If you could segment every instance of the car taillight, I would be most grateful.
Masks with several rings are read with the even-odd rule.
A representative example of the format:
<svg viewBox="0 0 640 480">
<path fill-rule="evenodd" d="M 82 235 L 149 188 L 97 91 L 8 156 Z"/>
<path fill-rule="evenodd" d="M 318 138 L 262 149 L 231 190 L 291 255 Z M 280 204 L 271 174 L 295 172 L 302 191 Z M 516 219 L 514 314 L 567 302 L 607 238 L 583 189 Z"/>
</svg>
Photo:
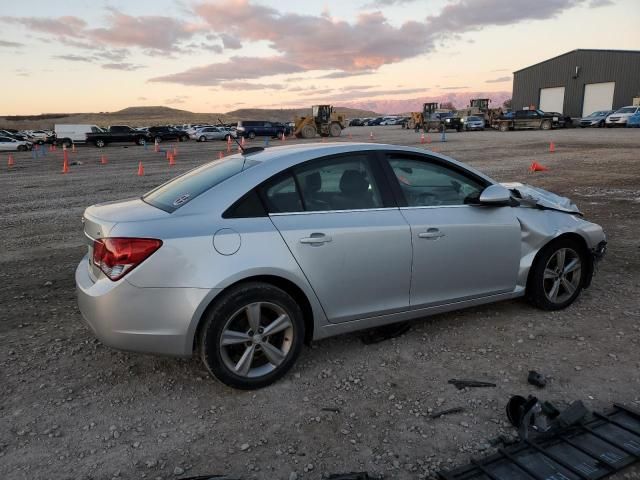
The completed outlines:
<svg viewBox="0 0 640 480">
<path fill-rule="evenodd" d="M 162 240 L 142 238 L 104 238 L 94 241 L 93 248 L 93 262 L 107 277 L 113 281 L 120 279 L 159 249 L 162 244 Z"/>
</svg>

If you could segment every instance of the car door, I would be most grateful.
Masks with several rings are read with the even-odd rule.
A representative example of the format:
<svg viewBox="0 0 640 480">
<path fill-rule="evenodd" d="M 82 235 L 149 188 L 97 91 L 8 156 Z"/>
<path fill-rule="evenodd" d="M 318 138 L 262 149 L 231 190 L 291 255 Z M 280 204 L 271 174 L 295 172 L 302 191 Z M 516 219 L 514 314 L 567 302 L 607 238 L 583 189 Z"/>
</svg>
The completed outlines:
<svg viewBox="0 0 640 480">
<path fill-rule="evenodd" d="M 336 323 L 405 310 L 409 307 L 410 274 L 412 257 L 410 231 L 408 224 L 393 201 L 377 162 L 372 160 L 365 152 L 328 157 L 307 162 L 287 172 L 264 187 L 262 194 L 270 212 L 270 217 L 313 288 L 330 322 Z"/>
<path fill-rule="evenodd" d="M 488 185 L 486 181 L 451 163 L 421 155 L 389 153 L 386 157 L 388 174 L 395 182 L 393 186 L 403 206 L 399 209 L 410 225 L 413 248 L 411 291 L 411 306 L 417 308 L 438 305 L 510 292 L 515 289 L 520 260 L 521 235 L 519 223 L 512 208 L 508 206 L 483 206 L 478 203 L 480 192 Z"/>
<path fill-rule="evenodd" d="M 12 143 L 13 143 L 11 139 L 7 137 L 0 137 L 0 151 L 3 151 L 12 150 L 16 147 L 13 147 Z"/>
</svg>

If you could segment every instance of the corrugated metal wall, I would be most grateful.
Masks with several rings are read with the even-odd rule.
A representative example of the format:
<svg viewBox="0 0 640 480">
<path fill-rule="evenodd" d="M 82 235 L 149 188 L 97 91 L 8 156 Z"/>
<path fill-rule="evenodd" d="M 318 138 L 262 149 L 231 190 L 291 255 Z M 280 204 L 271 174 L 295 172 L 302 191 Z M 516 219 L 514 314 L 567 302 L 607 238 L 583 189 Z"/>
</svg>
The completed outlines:
<svg viewBox="0 0 640 480">
<path fill-rule="evenodd" d="M 540 89 L 565 86 L 564 114 L 574 117 L 581 117 L 585 84 L 605 82 L 615 82 L 613 105 L 614 110 L 626 105 L 631 105 L 633 97 L 640 96 L 640 51 L 584 50 L 576 50 L 524 69 L 514 73 L 512 109 L 519 109 L 530 105 L 539 106 Z M 577 78 L 574 78 L 576 65 L 580 68 Z"/>
</svg>

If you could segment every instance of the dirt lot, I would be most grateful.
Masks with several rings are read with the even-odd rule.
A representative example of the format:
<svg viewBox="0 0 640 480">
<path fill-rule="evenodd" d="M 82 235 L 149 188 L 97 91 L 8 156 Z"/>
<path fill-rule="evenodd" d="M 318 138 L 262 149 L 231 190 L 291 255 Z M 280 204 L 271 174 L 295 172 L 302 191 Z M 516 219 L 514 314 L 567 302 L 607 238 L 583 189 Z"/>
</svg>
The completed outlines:
<svg viewBox="0 0 640 480">
<path fill-rule="evenodd" d="M 160 154 L 139 147 L 77 148 L 69 174 L 61 175 L 61 151 L 34 160 L 30 153 L 15 154 L 16 165 L 8 170 L 6 153 L 1 155 L 0 186 L 4 200 L 0 206 L 0 446 L 0 479 L 54 479 L 169 478 L 208 473 L 271 479 L 316 479 L 335 472 L 360 471 L 395 479 L 423 478 L 491 451 L 488 440 L 500 434 L 515 434 L 505 421 L 504 406 L 510 395 L 537 393 L 542 398 L 561 403 L 581 398 L 591 409 L 604 410 L 615 401 L 640 408 L 640 130 L 582 130 L 542 132 L 477 132 L 448 134 L 445 144 L 435 134 L 429 147 L 473 165 L 501 181 L 524 181 L 574 198 L 589 219 L 603 225 L 609 237 L 609 252 L 589 290 L 568 310 L 552 313 L 538 311 L 518 300 L 433 317 L 414 322 L 410 331 L 397 339 L 365 347 L 356 334 L 321 341 L 306 349 L 293 371 L 282 382 L 258 392 L 235 392 L 210 379 L 197 361 L 123 353 L 101 346 L 82 322 L 75 303 L 73 272 L 84 251 L 80 218 L 84 208 L 93 203 L 136 196 L 179 172 L 215 158 L 225 143 L 178 144 L 177 166 L 170 168 Z M 375 127 L 376 141 L 400 144 L 419 144 L 419 135 L 393 127 Z M 451 378 L 473 378 L 497 382 L 498 387 L 458 391 L 446 382 Z M 536 369 L 552 377 L 547 388 L 536 393 L 525 381 L 529 369 Z M 465 412 L 431 420 L 428 412 L 461 406 Z M 526 169 L 533 160 L 551 168 L 548 172 L 528 174 Z M 368 140 L 370 128 L 350 128 L 354 140 Z M 146 176 L 136 177 L 137 161 L 144 161 Z M 556 143 L 556 153 L 547 152 L 550 139 Z M 108 156 L 108 165 L 98 164 L 102 153 Z M 629 471 L 617 478 L 640 478 Z"/>
</svg>

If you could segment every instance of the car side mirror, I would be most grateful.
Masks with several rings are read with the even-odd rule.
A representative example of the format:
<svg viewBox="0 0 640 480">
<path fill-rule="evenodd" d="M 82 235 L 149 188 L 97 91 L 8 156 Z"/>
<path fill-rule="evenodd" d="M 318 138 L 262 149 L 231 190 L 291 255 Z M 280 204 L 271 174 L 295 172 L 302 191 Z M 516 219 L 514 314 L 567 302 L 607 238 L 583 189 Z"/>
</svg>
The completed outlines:
<svg viewBox="0 0 640 480">
<path fill-rule="evenodd" d="M 492 205 L 502 205 L 509 204 L 511 199 L 511 192 L 505 187 L 499 184 L 494 184 L 487 187 L 482 191 L 480 195 L 479 200 L 481 204 Z"/>
</svg>

